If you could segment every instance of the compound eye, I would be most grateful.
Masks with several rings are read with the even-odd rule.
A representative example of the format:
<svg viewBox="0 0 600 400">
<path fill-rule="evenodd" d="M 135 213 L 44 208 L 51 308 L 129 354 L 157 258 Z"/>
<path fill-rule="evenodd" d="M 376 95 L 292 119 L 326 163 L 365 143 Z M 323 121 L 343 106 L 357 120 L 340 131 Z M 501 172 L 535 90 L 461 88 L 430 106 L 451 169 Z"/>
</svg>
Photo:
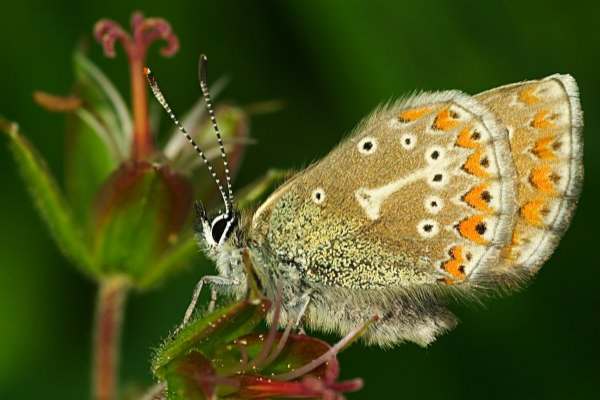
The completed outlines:
<svg viewBox="0 0 600 400">
<path fill-rule="evenodd" d="M 234 226 L 234 217 L 229 217 L 229 218 L 225 215 L 218 215 L 213 221 L 211 227 L 211 235 L 215 243 L 220 243 L 222 239 L 226 238 L 232 230 Z"/>
<path fill-rule="evenodd" d="M 222 216 L 218 216 L 213 222 L 211 228 L 211 233 L 213 240 L 218 244 L 222 236 L 223 235 L 227 225 L 227 220 Z"/>
</svg>

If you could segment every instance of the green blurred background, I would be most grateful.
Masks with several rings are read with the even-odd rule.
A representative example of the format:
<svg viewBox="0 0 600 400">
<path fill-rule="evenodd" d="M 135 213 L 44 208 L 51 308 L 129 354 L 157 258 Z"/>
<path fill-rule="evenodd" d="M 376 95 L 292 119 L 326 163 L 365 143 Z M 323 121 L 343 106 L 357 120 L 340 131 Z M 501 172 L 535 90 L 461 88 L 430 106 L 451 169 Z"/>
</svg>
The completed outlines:
<svg viewBox="0 0 600 400">
<path fill-rule="evenodd" d="M 408 344 L 391 351 L 355 346 L 341 355 L 343 378 L 363 376 L 367 386 L 349 399 L 402 398 L 438 399 L 499 398 L 556 399 L 597 397 L 600 366 L 600 304 L 596 229 L 600 226 L 598 215 L 599 175 L 600 79 L 597 62 L 600 43 L 597 20 L 600 10 L 598 2 L 571 2 L 369 1 L 91 1 L 58 0 L 45 2 L 21 0 L 2 3 L 0 30 L 0 113 L 20 123 L 27 136 L 42 150 L 56 176 L 62 176 L 64 118 L 41 110 L 32 101 L 31 92 L 37 89 L 66 94 L 72 82 L 71 52 L 82 37 L 91 39 L 92 25 L 103 16 L 127 23 L 132 10 L 140 9 L 150 16 L 163 16 L 172 23 L 181 41 L 181 50 L 174 59 L 163 59 L 153 50 L 149 58 L 173 104 L 183 111 L 200 95 L 196 81 L 196 58 L 201 51 L 210 55 L 212 79 L 224 73 L 233 79 L 222 97 L 245 104 L 258 100 L 283 99 L 288 106 L 278 113 L 254 118 L 251 130 L 260 143 L 250 148 L 237 183 L 240 187 L 271 167 L 296 168 L 324 155 L 356 122 L 379 103 L 417 89 L 460 89 L 472 93 L 507 83 L 561 72 L 573 74 L 579 83 L 585 117 L 585 147 L 586 181 L 583 196 L 573 224 L 557 251 L 530 288 L 510 297 L 487 302 L 486 307 L 454 307 L 463 323 L 426 350 Z M 2 137 L 0 148 L 0 221 L 3 230 L 0 246 L 0 399 L 80 399 L 88 396 L 92 312 L 95 288 L 62 258 L 30 203 Z M 197 278 L 211 267 L 199 258 L 193 266 L 151 293 L 131 296 L 127 305 L 121 374 L 125 383 L 148 384 L 150 351 L 180 319 Z M 120 51 L 116 60 L 105 59 L 95 44 L 90 55 L 126 94 L 128 90 L 127 62 Z"/>
</svg>

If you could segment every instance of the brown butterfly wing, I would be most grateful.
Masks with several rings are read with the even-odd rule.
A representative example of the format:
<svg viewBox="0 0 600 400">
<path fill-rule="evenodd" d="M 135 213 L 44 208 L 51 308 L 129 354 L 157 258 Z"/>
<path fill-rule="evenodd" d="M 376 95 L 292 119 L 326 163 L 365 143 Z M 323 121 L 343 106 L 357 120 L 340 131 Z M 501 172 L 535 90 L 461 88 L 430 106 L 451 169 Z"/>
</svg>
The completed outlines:
<svg viewBox="0 0 600 400">
<path fill-rule="evenodd" d="M 377 110 L 358 127 L 354 133 L 323 159 L 300 173 L 272 195 L 256 212 L 252 220 L 251 236 L 280 261 L 296 264 L 309 281 L 347 288 L 407 288 L 449 284 L 469 281 L 498 262 L 500 249 L 508 243 L 515 219 L 515 175 L 506 132 L 491 112 L 474 98 L 455 91 L 421 94 Z"/>
<path fill-rule="evenodd" d="M 553 252 L 569 224 L 576 206 L 583 180 L 583 143 L 582 130 L 583 122 L 576 81 L 570 75 L 554 75 L 544 79 L 519 83 L 498 88 L 474 96 L 497 115 L 509 131 L 510 144 L 518 177 L 517 188 L 518 217 L 508 245 L 502 250 L 502 261 L 496 273 L 524 272 L 535 273 Z"/>
</svg>

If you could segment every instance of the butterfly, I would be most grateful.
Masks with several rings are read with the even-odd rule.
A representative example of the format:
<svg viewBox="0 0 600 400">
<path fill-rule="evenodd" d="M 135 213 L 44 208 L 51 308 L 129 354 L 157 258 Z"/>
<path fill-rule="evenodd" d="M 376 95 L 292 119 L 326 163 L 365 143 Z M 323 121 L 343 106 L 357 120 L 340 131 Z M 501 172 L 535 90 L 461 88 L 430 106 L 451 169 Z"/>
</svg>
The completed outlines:
<svg viewBox="0 0 600 400">
<path fill-rule="evenodd" d="M 235 207 L 227 165 L 227 159 L 206 86 L 206 57 L 200 60 L 200 85 L 219 141 L 226 174 L 226 185 L 221 183 L 206 158 L 174 116 L 149 69 L 147 75 L 154 94 L 206 162 L 220 190 L 226 209 L 212 217 L 198 204 L 198 241 L 203 251 L 215 262 L 219 275 L 203 277 L 198 285 L 183 322 L 189 320 L 203 284 L 211 284 L 218 291 L 241 299 L 248 292 L 248 277 L 244 265 L 244 254 L 248 255 L 262 292 L 269 299 L 282 296 L 280 326 L 294 325 L 344 335 L 373 316 L 379 319 L 362 334 L 365 343 L 388 347 L 407 341 L 426 346 L 458 323 L 447 305 L 451 298 L 480 298 L 492 293 L 520 288 L 529 281 L 552 254 L 571 221 L 581 189 L 583 177 L 583 120 L 576 81 L 570 75 L 559 75 L 507 85 L 472 96 L 458 91 L 423 92 L 379 107 L 323 159 L 290 177 L 254 210 L 239 212 Z"/>
</svg>

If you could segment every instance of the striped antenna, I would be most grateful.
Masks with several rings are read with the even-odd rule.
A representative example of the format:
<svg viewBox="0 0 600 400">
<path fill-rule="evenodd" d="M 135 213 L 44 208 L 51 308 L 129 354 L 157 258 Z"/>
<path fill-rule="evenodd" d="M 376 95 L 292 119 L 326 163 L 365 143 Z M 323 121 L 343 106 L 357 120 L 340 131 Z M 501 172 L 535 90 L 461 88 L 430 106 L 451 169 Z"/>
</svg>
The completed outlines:
<svg viewBox="0 0 600 400">
<path fill-rule="evenodd" d="M 212 123 L 212 125 L 216 135 L 220 150 L 224 168 L 228 192 L 228 197 L 231 207 L 233 203 L 233 195 L 230 172 L 228 165 L 228 160 L 220 130 L 217 123 L 215 115 L 213 110 L 212 103 L 207 83 L 207 63 L 208 61 L 206 55 L 202 54 L 199 59 L 198 72 L 200 86 L 205 102 L 208 113 Z"/>
<path fill-rule="evenodd" d="M 167 113 L 171 119 L 202 159 L 214 181 L 217 185 L 225 205 L 225 211 L 227 216 L 231 216 L 230 202 L 221 183 L 216 174 L 211 164 L 208 160 L 203 152 L 177 118 L 170 107 L 160 89 L 156 78 L 148 66 L 144 68 L 144 73 L 150 86 L 154 96 Z"/>
</svg>

